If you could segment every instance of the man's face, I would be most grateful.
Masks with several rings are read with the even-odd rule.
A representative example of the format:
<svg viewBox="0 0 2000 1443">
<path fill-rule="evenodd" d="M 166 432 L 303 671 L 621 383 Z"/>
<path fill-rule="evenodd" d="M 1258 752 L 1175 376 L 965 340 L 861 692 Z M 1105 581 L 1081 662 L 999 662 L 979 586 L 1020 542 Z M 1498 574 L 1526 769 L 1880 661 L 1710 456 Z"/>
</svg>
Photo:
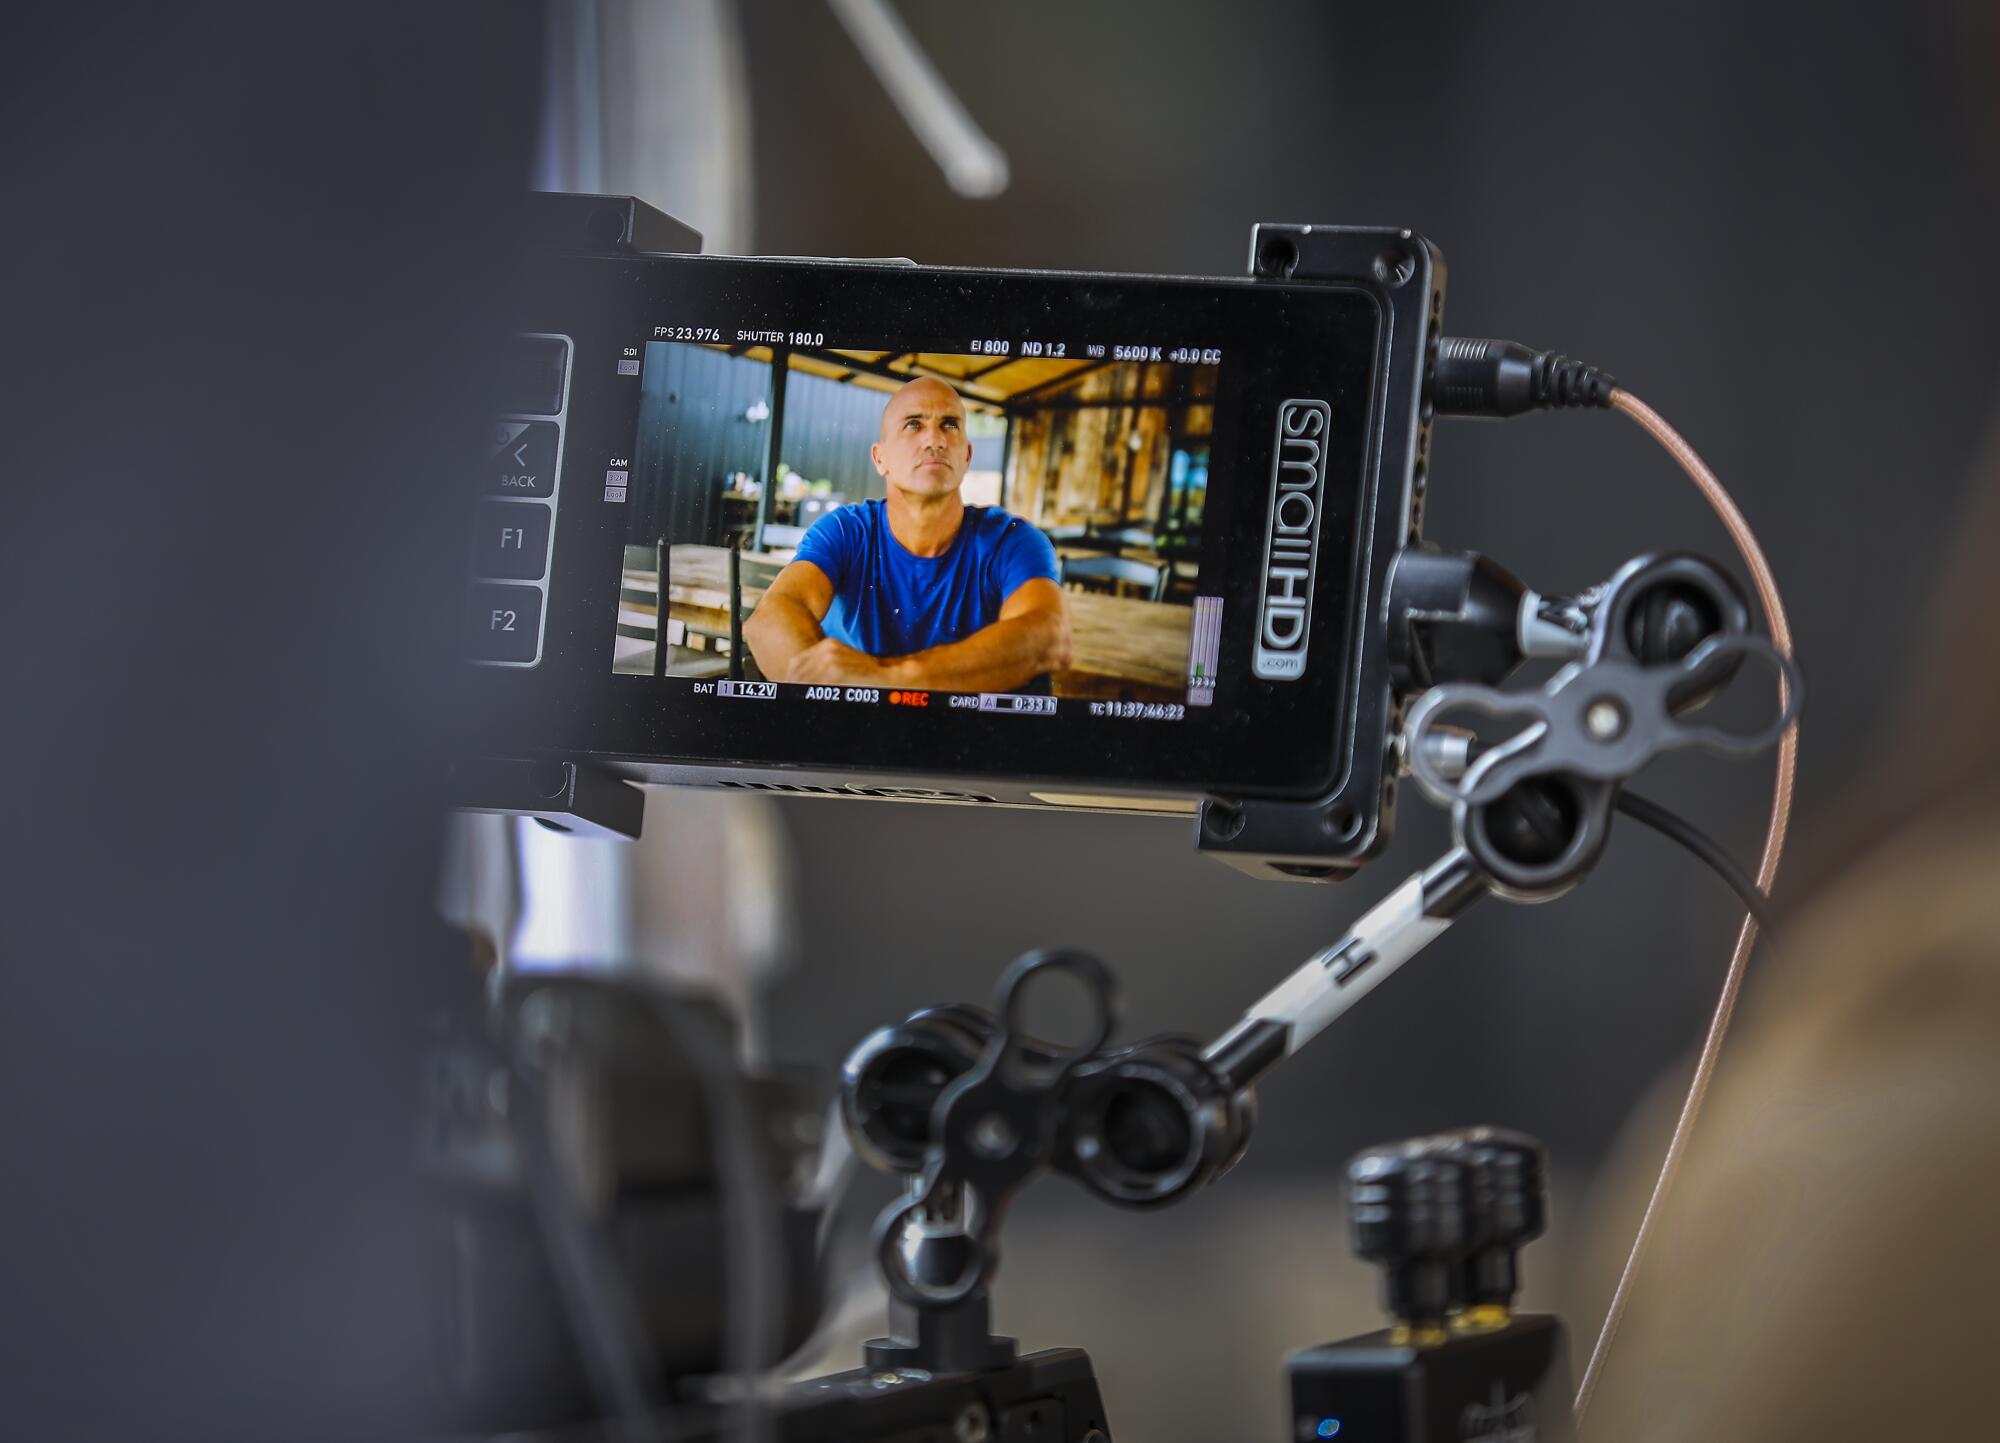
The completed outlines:
<svg viewBox="0 0 2000 1443">
<path fill-rule="evenodd" d="M 926 497 L 952 494 L 960 487 L 971 460 L 971 443 L 966 431 L 964 407 L 948 384 L 925 378 L 908 384 L 892 396 L 882 415 L 879 441 L 870 449 L 874 465 L 891 487 Z"/>
</svg>

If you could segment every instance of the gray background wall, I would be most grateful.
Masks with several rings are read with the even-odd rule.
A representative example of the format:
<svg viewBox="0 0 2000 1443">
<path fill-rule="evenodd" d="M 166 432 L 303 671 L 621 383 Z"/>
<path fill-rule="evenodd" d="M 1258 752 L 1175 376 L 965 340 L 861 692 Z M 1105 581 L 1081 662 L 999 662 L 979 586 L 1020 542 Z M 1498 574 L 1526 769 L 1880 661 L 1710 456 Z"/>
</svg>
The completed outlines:
<svg viewBox="0 0 2000 1443">
<path fill-rule="evenodd" d="M 843 254 L 911 252 L 924 261 L 1233 272 L 1257 218 L 1407 223 L 1435 238 L 1449 262 L 1448 330 L 1521 337 L 1605 364 L 1702 447 L 1759 527 L 1789 600 L 1809 681 L 1796 876 L 1891 720 L 1927 591 L 1963 500 L 1997 372 L 1988 337 L 2000 217 L 1990 145 L 1947 6 L 1906 6 L 1892 23 L 1806 5 L 1692 5 L 1652 14 L 1579 9 L 1560 18 L 1457 8 L 1167 5 L 907 7 L 910 24 L 1013 158 L 1014 188 L 990 203 L 953 198 L 827 16 L 812 7 L 750 5 L 744 13 L 756 117 L 758 248 Z M 914 995 L 976 993 L 1015 950 L 1060 937 L 1101 947 L 1130 977 L 1139 1024 L 1218 1025 L 1259 985 L 1436 849 L 1442 833 L 1421 807 L 1406 807 L 1394 854 L 1344 888 L 1258 886 L 1194 855 L 1177 824 L 789 802 L 815 935 L 791 991 L 801 1044 L 829 1047 Z M 1681 1053 L 1711 998 L 1734 914 L 1711 880 L 1641 835 L 1623 839 L 1591 886 L 1553 908 L 1494 909 L 1396 982 L 1275 1088 L 1377 1103 L 1308 1112 L 1273 1101 L 1267 1136 L 1295 1129 L 1302 1151 L 1464 1111 L 1471 1094 L 1582 1158 L 1600 1151 L 1643 1087 Z M 1681 545 L 1728 558 L 1728 540 L 1669 460 L 1614 417 L 1580 416 L 1440 428 L 1427 528 L 1435 541 L 1483 550 L 1548 591 L 1583 586 L 1644 549 Z M 1750 858 L 1768 799 L 1768 768 L 1698 763 L 1651 782 Z M 838 95 L 841 125 L 809 125 Z"/>
<path fill-rule="evenodd" d="M 1969 7 L 1698 3 L 1671 7 L 1061 5 L 902 6 L 912 28 L 1013 163 L 1013 188 L 983 204 L 952 197 L 824 10 L 765 2 L 744 9 L 753 98 L 757 249 L 775 253 L 906 254 L 922 261 L 1229 273 L 1241 267 L 1256 219 L 1410 224 L 1432 236 L 1451 266 L 1446 321 L 1453 334 L 1514 336 L 1605 364 L 1702 447 L 1760 529 L 1789 601 L 1810 686 L 1792 884 L 1844 834 L 1848 800 L 1890 737 L 1930 584 L 1963 503 L 1997 378 L 1990 333 L 2000 232 L 1991 84 L 2000 53 Z M 1050 1225 L 1010 1250 L 1002 1310 L 1060 1293 L 1047 1325 L 1100 1351 L 1133 1342 L 1121 1401 L 1144 1397 L 1170 1435 L 1194 1438 L 1249 1409 L 1243 1436 L 1275 1426 L 1275 1341 L 1242 1342 L 1269 1315 L 1324 1334 L 1368 1321 L 1364 1295 L 1333 1292 L 1317 1314 L 1297 1297 L 1341 1270 L 1335 1170 L 1355 1147 L 1414 1130 L 1486 1120 L 1547 1139 L 1566 1175 L 1564 1207 L 1529 1272 L 1592 1331 L 1603 1297 L 1570 1284 L 1587 1193 L 1620 1128 L 1655 1083 L 1674 1082 L 1713 1000 L 1737 917 L 1717 883 L 1651 835 L 1626 829 L 1590 885 L 1547 908 L 1486 908 L 1266 1085 L 1260 1136 L 1239 1172 L 1200 1205 L 1202 1223 L 1111 1214 L 1049 1182 L 1015 1226 Z M 923 1003 L 981 996 L 1020 950 L 1061 941 L 1099 951 L 1126 980 L 1132 1035 L 1161 1027 L 1212 1031 L 1441 845 L 1439 818 L 1410 804 L 1389 857 L 1340 888 L 1256 884 L 1194 853 L 1185 825 L 799 800 L 782 804 L 798 850 L 804 938 L 796 971 L 777 999 L 777 1037 L 793 1053 L 830 1061 L 870 1026 Z M 1486 551 L 1543 590 L 1581 587 L 1646 548 L 1688 547 L 1726 558 L 1728 540 L 1668 459 L 1617 418 L 1589 415 L 1439 429 L 1427 528 L 1437 542 Z M 1700 761 L 1661 767 L 1648 783 L 1750 860 L 1761 838 L 1770 767 Z M 1106 1269 L 1075 1284 L 1079 1251 Z"/>
</svg>

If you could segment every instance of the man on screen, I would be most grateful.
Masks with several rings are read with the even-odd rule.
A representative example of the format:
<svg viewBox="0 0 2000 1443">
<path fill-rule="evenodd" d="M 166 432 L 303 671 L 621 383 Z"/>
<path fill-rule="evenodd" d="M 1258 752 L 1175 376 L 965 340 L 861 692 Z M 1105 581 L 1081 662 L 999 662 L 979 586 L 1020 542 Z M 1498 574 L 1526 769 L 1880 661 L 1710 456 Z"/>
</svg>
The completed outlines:
<svg viewBox="0 0 2000 1443">
<path fill-rule="evenodd" d="M 1035 526 L 996 507 L 966 506 L 959 493 L 972 453 L 963 404 L 949 384 L 924 377 L 901 387 L 886 405 L 870 459 L 887 484 L 887 498 L 841 507 L 818 520 L 744 626 L 744 637 L 765 676 L 775 681 L 979 691 L 1017 690 L 1070 663 L 1070 626 L 1052 545 Z"/>
</svg>

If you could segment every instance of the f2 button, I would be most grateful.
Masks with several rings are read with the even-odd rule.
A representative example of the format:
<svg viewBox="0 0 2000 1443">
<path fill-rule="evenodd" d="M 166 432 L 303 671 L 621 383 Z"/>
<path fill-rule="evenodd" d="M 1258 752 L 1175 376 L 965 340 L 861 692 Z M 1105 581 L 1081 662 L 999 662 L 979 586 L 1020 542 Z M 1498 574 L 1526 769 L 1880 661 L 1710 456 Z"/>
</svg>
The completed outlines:
<svg viewBox="0 0 2000 1443">
<path fill-rule="evenodd" d="M 489 501 L 478 506 L 472 567 L 476 576 L 517 580 L 537 580 L 543 577 L 547 568 L 552 508 L 537 503 Z"/>
<path fill-rule="evenodd" d="M 468 656 L 481 661 L 533 662 L 538 660 L 542 599 L 539 589 L 524 586 L 474 585 L 469 594 L 466 616 L 465 644 Z"/>
</svg>

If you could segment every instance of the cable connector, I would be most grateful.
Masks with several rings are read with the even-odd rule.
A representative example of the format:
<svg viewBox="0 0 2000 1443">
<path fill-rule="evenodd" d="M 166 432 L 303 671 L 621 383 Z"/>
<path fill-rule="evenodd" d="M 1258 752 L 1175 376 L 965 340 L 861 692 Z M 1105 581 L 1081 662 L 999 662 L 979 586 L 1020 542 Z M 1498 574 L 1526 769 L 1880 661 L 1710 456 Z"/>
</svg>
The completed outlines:
<svg viewBox="0 0 2000 1443">
<path fill-rule="evenodd" d="M 1447 337 L 1441 339 L 1435 365 L 1433 397 L 1436 415 L 1503 419 L 1535 410 L 1610 406 L 1616 380 L 1606 372 L 1551 351 L 1536 352 L 1518 342 Z"/>
</svg>

